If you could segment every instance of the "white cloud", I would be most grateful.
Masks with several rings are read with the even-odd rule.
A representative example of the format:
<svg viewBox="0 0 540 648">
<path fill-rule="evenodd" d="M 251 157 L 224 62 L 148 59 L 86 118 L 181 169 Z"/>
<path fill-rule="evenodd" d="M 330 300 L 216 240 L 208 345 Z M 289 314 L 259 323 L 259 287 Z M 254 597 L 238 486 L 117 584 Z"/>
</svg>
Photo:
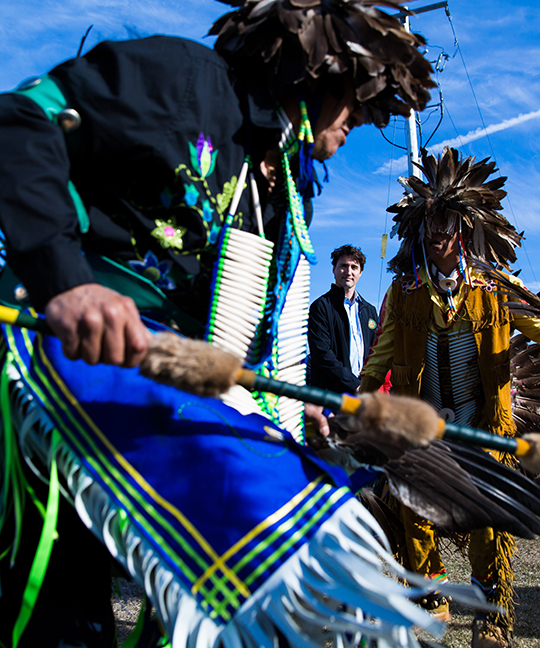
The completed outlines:
<svg viewBox="0 0 540 648">
<path fill-rule="evenodd" d="M 493 124 L 485 128 L 478 128 L 464 135 L 449 139 L 430 147 L 430 152 L 434 154 L 441 152 L 445 146 L 459 148 L 464 146 L 469 143 L 495 133 L 500 132 L 518 126 L 531 120 L 540 118 L 540 109 L 526 114 L 521 114 L 517 117 L 504 120 L 497 124 Z M 397 173 L 408 170 L 408 157 L 405 155 L 397 159 L 385 163 L 374 171 L 375 174 L 386 174 L 391 170 Z"/>
</svg>

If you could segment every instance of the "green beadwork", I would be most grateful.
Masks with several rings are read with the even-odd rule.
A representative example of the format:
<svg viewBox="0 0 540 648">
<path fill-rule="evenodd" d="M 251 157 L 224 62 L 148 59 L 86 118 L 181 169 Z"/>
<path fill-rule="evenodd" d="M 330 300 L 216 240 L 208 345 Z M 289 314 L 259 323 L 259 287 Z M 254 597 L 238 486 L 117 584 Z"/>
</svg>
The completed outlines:
<svg viewBox="0 0 540 648">
<path fill-rule="evenodd" d="M 282 161 L 289 201 L 289 206 L 294 230 L 301 249 L 307 260 L 312 264 L 316 263 L 316 257 L 314 249 L 310 239 L 304 216 L 304 211 L 300 196 L 297 189 L 291 172 L 288 154 L 284 151 L 282 155 Z"/>
<path fill-rule="evenodd" d="M 310 264 L 315 264 L 317 261 L 314 249 L 309 236 L 307 226 L 305 221 L 303 204 L 290 168 L 290 159 L 298 154 L 300 147 L 306 139 L 311 146 L 314 142 L 314 137 L 309 119 L 306 105 L 304 101 L 300 101 L 301 118 L 301 122 L 298 135 L 293 141 L 284 146 L 281 151 L 282 159 L 282 164 L 287 192 L 290 212 L 295 233 L 298 242 L 303 253 Z"/>
<path fill-rule="evenodd" d="M 308 115 L 307 107 L 305 101 L 301 100 L 300 102 L 301 118 L 301 122 L 299 131 L 298 136 L 298 142 L 303 142 L 305 138 L 309 144 L 314 144 L 314 138 L 310 121 Z"/>
<path fill-rule="evenodd" d="M 178 250 L 183 250 L 183 236 L 187 231 L 187 227 L 178 226 L 174 217 L 167 220 L 155 220 L 156 227 L 150 234 L 157 239 L 163 248 L 172 248 Z"/>
</svg>

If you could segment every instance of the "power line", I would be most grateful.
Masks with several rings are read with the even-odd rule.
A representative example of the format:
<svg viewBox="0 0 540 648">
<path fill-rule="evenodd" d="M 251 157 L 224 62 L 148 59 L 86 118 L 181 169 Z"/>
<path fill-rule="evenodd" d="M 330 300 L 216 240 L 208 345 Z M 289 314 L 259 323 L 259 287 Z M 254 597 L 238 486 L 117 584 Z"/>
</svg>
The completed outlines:
<svg viewBox="0 0 540 648">
<path fill-rule="evenodd" d="M 494 149 L 483 116 L 464 58 L 457 36 L 456 32 L 454 28 L 453 19 L 450 13 L 448 6 L 446 6 L 445 11 L 451 27 L 454 38 L 454 44 L 455 50 L 459 53 L 465 72 L 484 131 L 486 136 L 493 160 L 498 165 Z M 537 281 L 536 276 L 524 242 L 523 242 L 521 246 L 529 265 L 535 284 Z M 518 225 L 511 201 L 507 194 L 506 198 L 516 230 L 520 229 Z M 502 175 L 499 168 L 499 175 Z"/>
</svg>

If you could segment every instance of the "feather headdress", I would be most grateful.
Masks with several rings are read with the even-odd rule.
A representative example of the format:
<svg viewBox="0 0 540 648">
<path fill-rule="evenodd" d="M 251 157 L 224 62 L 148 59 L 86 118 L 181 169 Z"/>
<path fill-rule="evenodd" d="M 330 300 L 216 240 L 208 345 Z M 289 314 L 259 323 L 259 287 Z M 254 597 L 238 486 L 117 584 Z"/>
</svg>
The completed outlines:
<svg viewBox="0 0 540 648">
<path fill-rule="evenodd" d="M 411 108 L 422 111 L 430 97 L 427 88 L 436 87 L 430 76 L 432 69 L 430 64 L 417 49 L 426 42 L 421 36 L 407 32 L 398 19 L 377 9 L 375 4 L 399 10 L 402 0 L 219 0 L 238 8 L 217 19 L 208 34 L 219 35 L 214 47 L 228 60 L 233 67 L 249 77 L 263 80 L 277 98 L 288 87 L 310 79 L 315 82 L 323 80 L 330 87 L 337 79 L 342 82 L 346 75 L 353 81 L 357 100 L 363 106 L 364 123 L 373 123 L 379 127 L 387 125 L 390 114 L 408 115 Z"/>
<path fill-rule="evenodd" d="M 508 264 L 516 260 L 515 247 L 520 245 L 522 237 L 500 212 L 502 208 L 501 201 L 506 195 L 503 186 L 507 177 L 501 177 L 486 181 L 496 170 L 494 162 L 488 162 L 489 158 L 476 162 L 476 158 L 471 156 L 464 159 L 456 149 L 445 147 L 443 154 L 436 157 L 422 151 L 423 172 L 427 182 L 413 176 L 399 179 L 408 192 L 400 202 L 388 208 L 388 212 L 395 213 L 392 236 L 398 235 L 403 241 L 397 255 L 389 262 L 389 269 L 400 275 L 414 272 L 413 260 L 422 258 L 418 232 L 425 232 L 428 236 L 437 231 L 444 231 L 450 234 L 461 228 L 463 239 L 474 256 L 485 262 L 492 262 L 508 268 Z"/>
</svg>

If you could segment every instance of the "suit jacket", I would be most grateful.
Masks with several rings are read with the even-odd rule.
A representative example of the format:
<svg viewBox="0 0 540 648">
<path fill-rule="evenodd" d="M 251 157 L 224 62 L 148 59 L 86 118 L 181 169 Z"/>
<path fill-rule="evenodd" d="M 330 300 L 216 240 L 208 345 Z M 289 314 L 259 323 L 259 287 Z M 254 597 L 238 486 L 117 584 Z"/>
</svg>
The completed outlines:
<svg viewBox="0 0 540 648">
<path fill-rule="evenodd" d="M 333 283 L 330 290 L 312 303 L 310 310 L 308 335 L 311 358 L 311 370 L 310 383 L 315 386 L 341 393 L 345 392 L 354 393 L 360 384 L 360 378 L 351 371 L 350 358 L 350 324 L 344 305 L 344 290 Z M 364 345 L 364 363 L 375 339 L 378 322 L 378 314 L 376 308 L 358 295 L 358 309 Z"/>
</svg>

